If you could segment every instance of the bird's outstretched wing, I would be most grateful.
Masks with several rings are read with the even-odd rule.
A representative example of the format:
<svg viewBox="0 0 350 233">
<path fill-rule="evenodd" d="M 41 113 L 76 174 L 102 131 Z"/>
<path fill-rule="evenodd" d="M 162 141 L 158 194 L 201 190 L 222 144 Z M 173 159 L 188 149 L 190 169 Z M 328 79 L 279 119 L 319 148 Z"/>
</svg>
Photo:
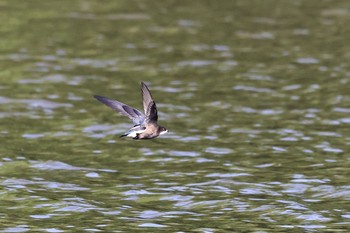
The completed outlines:
<svg viewBox="0 0 350 233">
<path fill-rule="evenodd" d="M 102 103 L 106 105 L 114 110 L 131 119 L 135 125 L 143 124 L 143 123 L 145 119 L 146 118 L 144 114 L 138 110 L 116 100 L 112 100 L 102 96 L 94 95 L 94 99 L 95 98 Z"/>
<path fill-rule="evenodd" d="M 149 123 L 150 122 L 157 122 L 158 118 L 156 104 L 153 99 L 150 91 L 147 86 L 144 82 L 141 82 L 141 90 L 143 101 L 143 105 L 146 118 L 145 120 Z"/>
</svg>

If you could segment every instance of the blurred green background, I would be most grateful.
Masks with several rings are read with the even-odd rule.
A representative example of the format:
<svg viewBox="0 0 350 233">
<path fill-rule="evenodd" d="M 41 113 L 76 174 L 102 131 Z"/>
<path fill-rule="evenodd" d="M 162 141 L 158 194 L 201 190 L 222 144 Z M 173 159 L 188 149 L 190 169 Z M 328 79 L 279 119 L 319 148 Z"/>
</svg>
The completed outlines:
<svg viewBox="0 0 350 233">
<path fill-rule="evenodd" d="M 0 232 L 260 232 L 348 232 L 350 228 L 349 185 L 350 103 L 349 36 L 350 1 L 311 0 L 279 1 L 275 0 L 199 1 L 142 1 L 130 0 L 104 1 L 0 0 L 0 17 Z M 97 102 L 91 95 L 104 95 L 142 110 L 139 81 L 145 81 L 151 90 L 159 111 L 159 123 L 169 129 L 169 133 L 151 141 L 136 141 L 118 137 L 132 125 L 129 120 Z"/>
</svg>

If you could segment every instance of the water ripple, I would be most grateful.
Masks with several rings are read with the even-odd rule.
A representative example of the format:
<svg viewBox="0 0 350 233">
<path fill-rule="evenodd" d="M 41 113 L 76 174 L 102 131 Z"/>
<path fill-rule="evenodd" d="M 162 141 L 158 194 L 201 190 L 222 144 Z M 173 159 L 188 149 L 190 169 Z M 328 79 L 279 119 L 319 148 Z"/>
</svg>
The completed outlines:
<svg viewBox="0 0 350 233">
<path fill-rule="evenodd" d="M 43 162 L 33 161 L 31 167 L 42 170 L 85 170 L 90 171 L 95 169 L 79 167 L 74 166 L 58 161 L 51 161 Z"/>
<path fill-rule="evenodd" d="M 218 154 L 222 155 L 224 154 L 228 154 L 232 153 L 233 150 L 228 148 L 211 147 L 207 147 L 205 150 L 205 152 L 213 154 Z"/>
<path fill-rule="evenodd" d="M 156 228 L 160 228 L 167 227 L 167 226 L 163 224 L 149 223 L 142 223 L 144 224 L 139 224 L 140 227 L 145 227 Z"/>
<path fill-rule="evenodd" d="M 210 173 L 205 176 L 206 177 L 212 177 L 227 178 L 239 177 L 244 176 L 251 176 L 251 174 L 245 173 Z"/>
<path fill-rule="evenodd" d="M 30 227 L 26 225 L 19 225 L 15 227 L 4 228 L 6 229 L 2 230 L 2 232 L 17 233 L 22 232 L 26 232 L 31 230 L 27 227 Z"/>
<path fill-rule="evenodd" d="M 27 186 L 32 185 L 39 185 L 44 187 L 48 189 L 58 189 L 62 190 L 81 191 L 86 191 L 91 189 L 83 187 L 75 184 L 63 183 L 46 181 L 42 181 L 38 180 L 38 181 L 23 179 L 6 179 L 1 183 L 5 186 L 12 189 L 20 189 L 27 188 Z"/>
<path fill-rule="evenodd" d="M 241 85 L 237 85 L 233 87 L 233 90 L 240 90 L 254 92 L 261 92 L 270 93 L 274 92 L 274 90 L 267 88 L 259 88 L 251 86 Z"/>
<path fill-rule="evenodd" d="M 309 57 L 306 57 L 302 58 L 298 58 L 296 61 L 297 63 L 302 64 L 315 64 L 319 63 L 319 60 L 315 58 Z"/>
<path fill-rule="evenodd" d="M 169 151 L 168 154 L 172 156 L 187 157 L 196 157 L 200 155 L 200 153 L 192 151 Z"/>
<path fill-rule="evenodd" d="M 59 207 L 54 210 L 54 212 L 75 212 L 82 213 L 87 212 L 91 210 L 98 210 L 102 211 L 103 209 L 91 204 L 87 203 L 83 200 L 78 198 L 68 198 L 60 203 L 59 202 L 59 206 L 63 206 L 64 207 Z"/>
<path fill-rule="evenodd" d="M 178 64 L 177 65 L 181 67 L 188 66 L 197 67 L 201 67 L 215 64 L 216 63 L 215 61 L 207 60 L 189 60 L 191 61 L 186 61 L 178 62 Z"/>
</svg>

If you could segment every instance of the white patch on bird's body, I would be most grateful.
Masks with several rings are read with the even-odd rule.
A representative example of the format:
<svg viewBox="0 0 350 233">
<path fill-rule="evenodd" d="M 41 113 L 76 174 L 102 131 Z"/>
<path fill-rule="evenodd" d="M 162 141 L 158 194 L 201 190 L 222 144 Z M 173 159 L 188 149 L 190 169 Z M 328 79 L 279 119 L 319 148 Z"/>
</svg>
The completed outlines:
<svg viewBox="0 0 350 233">
<path fill-rule="evenodd" d="M 126 137 L 130 137 L 133 138 L 137 136 L 137 134 L 143 133 L 145 130 L 138 130 L 136 131 L 131 131 L 127 133 L 126 132 Z"/>
</svg>

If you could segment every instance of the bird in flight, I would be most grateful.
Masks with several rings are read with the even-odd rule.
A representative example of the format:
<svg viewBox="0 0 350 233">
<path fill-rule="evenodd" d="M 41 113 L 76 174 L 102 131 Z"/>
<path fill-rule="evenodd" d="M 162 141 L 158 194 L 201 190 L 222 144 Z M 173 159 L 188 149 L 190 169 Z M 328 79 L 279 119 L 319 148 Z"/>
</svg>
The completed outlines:
<svg viewBox="0 0 350 233">
<path fill-rule="evenodd" d="M 158 125 L 158 115 L 157 111 L 156 104 L 153 99 L 150 91 L 145 83 L 141 81 L 141 91 L 143 102 L 144 113 L 121 102 L 97 95 L 94 95 L 94 98 L 116 111 L 129 118 L 133 121 L 134 125 L 133 127 L 119 137 L 130 137 L 134 139 L 150 139 L 158 137 L 160 135 L 167 133 L 168 131 L 165 127 Z"/>
</svg>

